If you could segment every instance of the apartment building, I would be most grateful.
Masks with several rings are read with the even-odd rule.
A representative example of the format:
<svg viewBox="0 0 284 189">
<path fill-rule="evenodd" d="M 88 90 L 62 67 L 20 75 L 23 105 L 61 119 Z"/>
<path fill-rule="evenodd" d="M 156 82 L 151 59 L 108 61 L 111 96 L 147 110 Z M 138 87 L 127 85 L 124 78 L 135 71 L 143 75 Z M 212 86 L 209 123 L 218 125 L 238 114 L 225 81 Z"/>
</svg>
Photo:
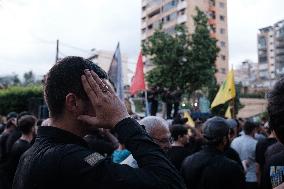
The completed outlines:
<svg viewBox="0 0 284 189">
<path fill-rule="evenodd" d="M 265 27 L 260 29 L 257 37 L 258 41 L 258 60 L 259 78 L 261 82 L 263 87 L 271 88 L 275 82 L 278 78 L 284 76 L 284 19 L 283 21 L 278 22 L 272 26 Z"/>
<path fill-rule="evenodd" d="M 148 39 L 161 25 L 163 26 L 162 30 L 169 33 L 175 33 L 175 27 L 177 24 L 181 24 L 185 25 L 191 35 L 194 31 L 194 25 L 193 16 L 196 15 L 196 7 L 197 7 L 208 15 L 208 22 L 211 27 L 211 37 L 218 39 L 218 45 L 220 49 L 216 62 L 215 62 L 217 70 L 216 77 L 218 84 L 225 80 L 228 69 L 228 38 L 227 15 L 227 0 L 142 0 L 141 34 L 141 40 L 142 42 Z M 153 66 L 147 57 L 145 57 L 145 69 L 146 71 L 150 70 Z"/>
</svg>

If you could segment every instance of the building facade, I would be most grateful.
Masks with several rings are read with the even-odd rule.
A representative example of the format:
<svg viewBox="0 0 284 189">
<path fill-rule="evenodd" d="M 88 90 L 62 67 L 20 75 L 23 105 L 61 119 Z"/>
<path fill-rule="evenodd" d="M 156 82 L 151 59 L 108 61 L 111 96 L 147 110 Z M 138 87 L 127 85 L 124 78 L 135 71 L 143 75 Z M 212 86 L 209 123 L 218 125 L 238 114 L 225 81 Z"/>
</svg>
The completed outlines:
<svg viewBox="0 0 284 189">
<path fill-rule="evenodd" d="M 196 7 L 197 7 L 208 15 L 208 22 L 211 27 L 211 36 L 217 39 L 220 50 L 215 64 L 217 69 L 216 77 L 218 84 L 225 80 L 228 69 L 228 55 L 229 57 L 228 48 L 227 5 L 227 0 L 142 0 L 142 7 L 141 30 L 141 39 L 142 43 L 146 40 L 162 25 L 162 30 L 168 33 L 175 33 L 175 25 L 180 24 L 185 25 L 191 35 L 194 31 L 194 25 L 193 16 L 196 15 Z M 145 60 L 145 71 L 150 70 L 153 65 L 149 61 L 146 56 Z"/>
<path fill-rule="evenodd" d="M 258 60 L 259 78 L 263 87 L 271 88 L 275 82 L 278 78 L 284 76 L 284 19 L 283 21 L 278 22 L 272 26 L 265 27 L 260 29 L 257 37 L 258 43 Z"/>
<path fill-rule="evenodd" d="M 88 59 L 92 61 L 99 66 L 105 71 L 108 72 L 110 65 L 114 55 L 114 51 L 100 50 L 96 50 L 96 51 L 92 53 L 90 57 Z M 123 79 L 124 85 L 129 85 L 128 72 L 128 56 L 124 54 L 121 54 L 122 63 Z"/>
</svg>

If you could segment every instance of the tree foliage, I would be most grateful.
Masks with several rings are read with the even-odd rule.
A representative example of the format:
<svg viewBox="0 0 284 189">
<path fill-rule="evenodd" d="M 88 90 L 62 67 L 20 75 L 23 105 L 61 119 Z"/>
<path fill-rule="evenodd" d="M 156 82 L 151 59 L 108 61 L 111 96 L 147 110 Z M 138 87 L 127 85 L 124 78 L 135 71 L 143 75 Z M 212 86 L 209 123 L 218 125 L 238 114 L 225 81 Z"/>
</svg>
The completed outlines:
<svg viewBox="0 0 284 189">
<path fill-rule="evenodd" d="M 41 86 L 37 85 L 35 86 L 25 86 L 27 87 L 19 86 L 15 86 L 9 87 L 5 89 L 0 90 L 0 113 L 1 115 L 5 115 L 9 112 L 14 111 L 18 112 L 30 110 L 29 105 L 36 99 L 42 99 L 43 90 Z"/>
<path fill-rule="evenodd" d="M 194 91 L 205 87 L 212 86 L 216 84 L 214 75 L 216 71 L 215 66 L 215 61 L 219 50 L 216 44 L 217 40 L 210 37 L 210 31 L 206 14 L 197 9 L 197 15 L 194 16 L 195 30 L 193 34 L 189 36 L 188 32 L 184 26 L 178 25 L 175 32 L 171 34 L 164 32 L 161 29 L 156 31 L 149 39 L 142 44 L 143 50 L 143 54 L 149 57 L 152 64 L 154 64 L 154 68 L 148 72 L 146 79 L 151 86 L 157 86 L 175 89 L 178 87 L 185 93 L 189 95 Z"/>
</svg>

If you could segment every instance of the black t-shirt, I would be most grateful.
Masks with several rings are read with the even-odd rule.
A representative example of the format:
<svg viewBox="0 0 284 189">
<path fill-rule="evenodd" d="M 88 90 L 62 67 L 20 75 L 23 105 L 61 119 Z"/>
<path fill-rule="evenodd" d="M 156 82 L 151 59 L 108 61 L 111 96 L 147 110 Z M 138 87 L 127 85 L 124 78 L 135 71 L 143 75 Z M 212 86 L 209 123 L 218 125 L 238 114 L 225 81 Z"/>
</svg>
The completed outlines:
<svg viewBox="0 0 284 189">
<path fill-rule="evenodd" d="M 284 145 L 282 143 L 278 142 L 276 142 L 276 143 L 268 147 L 265 153 L 265 163 L 267 163 L 272 156 L 280 152 L 284 151 Z"/>
<path fill-rule="evenodd" d="M 1 134 L 0 137 L 0 163 L 2 163 L 6 161 L 7 157 L 7 141 L 10 135 L 10 133 L 9 132 L 5 132 Z"/>
<path fill-rule="evenodd" d="M 284 183 L 284 150 L 282 150 L 282 151 L 276 154 L 271 156 L 266 165 L 265 168 L 264 174 L 261 181 L 261 189 L 268 189 L 276 187 L 283 183 Z"/>
<path fill-rule="evenodd" d="M 20 138 L 22 134 L 18 127 L 15 127 L 17 128 L 13 130 L 7 140 L 6 146 L 7 150 L 7 153 L 10 153 L 13 146 L 16 141 Z"/>
<path fill-rule="evenodd" d="M 5 186 L 5 188 L 11 188 L 12 186 L 13 180 L 18 164 L 20 158 L 23 153 L 31 147 L 29 146 L 31 146 L 29 142 L 21 139 L 18 139 L 14 144 L 8 157 L 7 156 L 7 161 L 2 164 L 0 168 L 1 169 L 0 173 L 2 185 L 0 185 L 1 186 Z"/>
<path fill-rule="evenodd" d="M 167 156 L 174 166 L 175 166 L 177 170 L 180 170 L 181 166 L 181 165 L 183 161 L 187 156 L 191 155 L 190 151 L 187 148 L 179 146 L 173 146 L 172 148 L 168 150 L 167 155 Z"/>
<path fill-rule="evenodd" d="M 276 138 L 268 138 L 264 139 L 258 142 L 256 146 L 255 158 L 256 162 L 260 165 L 261 170 L 262 170 L 265 163 L 265 153 L 268 147 L 277 142 Z"/>
<path fill-rule="evenodd" d="M 243 168 L 241 160 L 238 153 L 232 148 L 230 146 L 224 153 L 225 156 L 230 159 L 237 162 L 240 166 L 242 168 Z"/>
<path fill-rule="evenodd" d="M 12 147 L 9 159 L 10 164 L 11 174 L 13 174 L 14 175 L 20 158 L 23 153 L 30 148 L 31 144 L 27 141 L 26 140 L 18 139 L 14 144 Z"/>
</svg>

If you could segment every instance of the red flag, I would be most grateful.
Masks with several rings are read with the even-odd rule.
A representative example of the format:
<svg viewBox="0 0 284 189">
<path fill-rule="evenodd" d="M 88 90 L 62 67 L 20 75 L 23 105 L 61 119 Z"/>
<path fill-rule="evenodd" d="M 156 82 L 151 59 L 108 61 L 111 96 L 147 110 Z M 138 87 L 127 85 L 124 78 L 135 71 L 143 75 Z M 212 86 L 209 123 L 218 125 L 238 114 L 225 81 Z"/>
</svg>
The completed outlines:
<svg viewBox="0 0 284 189">
<path fill-rule="evenodd" d="M 130 93 L 133 95 L 134 94 L 140 90 L 145 90 L 145 86 L 144 73 L 144 67 L 142 59 L 142 52 L 140 52 L 138 59 L 138 60 L 135 73 L 134 77 L 133 77 L 130 89 Z"/>
</svg>

